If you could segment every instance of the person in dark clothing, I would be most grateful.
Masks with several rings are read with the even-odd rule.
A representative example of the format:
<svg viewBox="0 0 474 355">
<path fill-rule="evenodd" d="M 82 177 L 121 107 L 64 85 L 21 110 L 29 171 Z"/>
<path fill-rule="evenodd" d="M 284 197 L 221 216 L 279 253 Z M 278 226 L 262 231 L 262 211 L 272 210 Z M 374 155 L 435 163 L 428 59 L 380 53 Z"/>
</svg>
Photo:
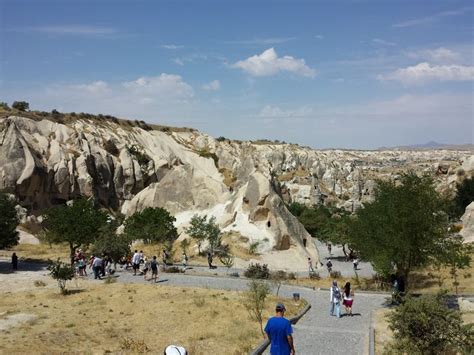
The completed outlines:
<svg viewBox="0 0 474 355">
<path fill-rule="evenodd" d="M 212 264 L 213 258 L 211 252 L 209 251 L 207 255 L 208 264 L 210 269 L 212 269 L 215 267 Z"/>
<path fill-rule="evenodd" d="M 11 264 L 12 262 L 12 268 L 14 271 L 18 270 L 18 258 L 15 252 L 12 255 L 12 259 Z"/>
<path fill-rule="evenodd" d="M 332 265 L 333 267 L 331 260 L 329 260 L 326 264 L 328 271 L 328 273 L 331 273 L 332 269 Z"/>
</svg>

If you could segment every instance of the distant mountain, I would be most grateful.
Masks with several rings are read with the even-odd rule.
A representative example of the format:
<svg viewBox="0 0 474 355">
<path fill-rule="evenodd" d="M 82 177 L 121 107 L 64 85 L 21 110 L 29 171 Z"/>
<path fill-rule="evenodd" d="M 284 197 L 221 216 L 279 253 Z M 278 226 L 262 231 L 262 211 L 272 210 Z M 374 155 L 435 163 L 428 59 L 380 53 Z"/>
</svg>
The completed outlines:
<svg viewBox="0 0 474 355">
<path fill-rule="evenodd" d="M 416 144 L 403 146 L 387 147 L 381 147 L 376 150 L 431 150 L 435 149 L 456 150 L 463 150 L 474 151 L 474 144 L 447 144 L 441 143 L 434 141 L 430 141 L 422 144 Z"/>
</svg>

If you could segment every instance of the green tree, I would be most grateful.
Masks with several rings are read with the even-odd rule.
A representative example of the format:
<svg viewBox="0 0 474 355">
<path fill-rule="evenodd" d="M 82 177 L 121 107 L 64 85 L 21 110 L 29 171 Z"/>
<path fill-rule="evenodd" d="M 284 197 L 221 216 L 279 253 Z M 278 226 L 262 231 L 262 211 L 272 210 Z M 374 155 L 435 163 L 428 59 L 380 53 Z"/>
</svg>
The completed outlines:
<svg viewBox="0 0 474 355">
<path fill-rule="evenodd" d="M 18 234 L 16 228 L 19 223 L 16 210 L 15 209 L 15 201 L 6 194 L 0 193 L 0 249 L 8 248 L 17 244 L 19 239 Z"/>
<path fill-rule="evenodd" d="M 29 109 L 29 103 L 25 101 L 14 101 L 12 105 L 12 108 L 20 111 L 28 111 Z"/>
<path fill-rule="evenodd" d="M 121 217 L 113 219 L 109 219 L 107 224 L 102 227 L 99 237 L 94 242 L 91 250 L 94 255 L 101 255 L 105 253 L 113 260 L 115 265 L 122 257 L 125 257 L 130 254 L 131 250 L 130 251 L 131 242 L 130 238 L 124 234 L 117 234 L 117 229 L 121 224 L 123 220 Z"/>
<path fill-rule="evenodd" d="M 142 239 L 146 243 L 172 242 L 177 239 L 178 235 L 177 230 L 173 223 L 177 220 L 165 208 L 156 208 L 148 207 L 141 211 L 136 212 L 125 220 L 125 224 L 124 233 L 132 240 Z"/>
<path fill-rule="evenodd" d="M 221 232 L 219 227 L 216 223 L 216 220 L 214 216 L 208 219 L 208 215 L 200 216 L 196 214 L 191 218 L 190 225 L 185 231 L 193 238 L 197 241 L 199 254 L 201 254 L 201 247 L 203 242 L 207 240 L 209 244 L 209 248 L 211 252 L 217 247 L 221 245 Z"/>
<path fill-rule="evenodd" d="M 439 247 L 448 236 L 448 220 L 447 215 L 443 210 L 446 205 L 435 190 L 432 179 L 428 177 L 418 177 L 413 173 L 403 174 L 399 183 L 391 181 L 378 181 L 378 186 L 375 193 L 375 200 L 357 211 L 357 218 L 351 223 L 349 232 L 351 243 L 360 254 L 362 258 L 371 262 L 377 272 L 388 277 L 395 269 L 408 285 L 408 277 L 413 268 L 429 265 L 439 252 Z"/>
<path fill-rule="evenodd" d="M 263 311 L 265 307 L 265 303 L 267 298 L 271 291 L 270 286 L 267 282 L 260 280 L 253 279 L 249 282 L 248 287 L 248 291 L 245 293 L 243 302 L 251 318 L 257 321 L 259 324 L 262 335 L 264 335 L 263 324 Z"/>
<path fill-rule="evenodd" d="M 438 266 L 438 271 L 440 270 L 439 266 L 447 266 L 450 270 L 450 274 L 452 278 L 455 291 L 458 295 L 458 288 L 459 284 L 458 279 L 458 270 L 469 267 L 471 260 L 471 254 L 473 249 L 472 245 L 464 243 L 462 236 L 454 235 L 443 240 L 441 245 L 439 245 L 439 251 L 433 260 L 435 265 Z"/>
<path fill-rule="evenodd" d="M 66 281 L 74 279 L 75 273 L 73 267 L 70 265 L 63 263 L 59 259 L 55 262 L 51 262 L 47 269 L 50 271 L 50 276 L 58 282 L 58 286 L 60 290 L 61 294 L 65 295 L 67 293 L 66 286 Z"/>
<path fill-rule="evenodd" d="M 45 229 L 46 239 L 51 243 L 60 243 L 67 242 L 69 246 L 71 260 L 73 260 L 76 249 L 80 247 L 86 247 L 99 238 L 103 229 L 107 222 L 107 215 L 102 211 L 95 207 L 93 201 L 82 198 L 73 201 L 72 205 L 65 205 L 58 207 L 48 209 L 45 214 L 45 218 L 43 225 Z"/>
<path fill-rule="evenodd" d="M 407 297 L 404 303 L 388 315 L 389 323 L 390 328 L 394 331 L 394 339 L 396 339 L 392 345 L 392 349 L 396 353 L 421 354 L 439 354 L 472 353 L 473 349 L 473 345 L 474 333 L 471 325 L 463 326 L 463 322 L 460 311 L 450 309 L 446 306 L 446 302 L 441 295 L 424 295 L 418 298 Z"/>
</svg>

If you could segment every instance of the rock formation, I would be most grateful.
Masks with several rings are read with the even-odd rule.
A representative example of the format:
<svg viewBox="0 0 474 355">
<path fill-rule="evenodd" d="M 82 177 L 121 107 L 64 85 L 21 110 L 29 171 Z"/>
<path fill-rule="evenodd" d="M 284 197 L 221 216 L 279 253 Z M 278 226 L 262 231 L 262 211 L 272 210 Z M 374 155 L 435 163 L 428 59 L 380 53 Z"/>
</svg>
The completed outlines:
<svg viewBox="0 0 474 355">
<path fill-rule="evenodd" d="M 295 145 L 266 142 L 244 142 L 213 138 L 191 129 L 155 129 L 147 125 L 135 125 L 128 121 L 77 118 L 66 123 L 12 116 L 0 120 L 0 190 L 15 194 L 21 205 L 30 214 L 40 214 L 42 209 L 81 196 L 94 197 L 105 207 L 129 215 L 146 207 L 164 207 L 176 216 L 178 227 L 182 230 L 194 213 L 214 214 L 224 231 L 238 232 L 251 243 L 258 242 L 258 250 L 271 267 L 305 270 L 307 256 L 318 262 L 317 251 L 305 229 L 286 209 L 285 203 L 300 202 L 309 205 L 323 203 L 354 210 L 373 198 L 374 178 L 397 178 L 401 172 L 409 169 L 430 174 L 436 179 L 440 189 L 452 188 L 458 180 L 472 173 L 473 161 L 472 152 L 449 150 L 423 151 L 372 151 L 316 150 Z"/>
</svg>

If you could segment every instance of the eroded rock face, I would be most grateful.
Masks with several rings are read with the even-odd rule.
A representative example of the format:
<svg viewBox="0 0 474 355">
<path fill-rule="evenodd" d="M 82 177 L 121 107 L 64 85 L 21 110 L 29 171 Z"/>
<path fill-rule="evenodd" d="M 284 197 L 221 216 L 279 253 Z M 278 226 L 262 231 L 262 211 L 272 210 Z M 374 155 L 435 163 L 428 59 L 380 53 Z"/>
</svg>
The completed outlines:
<svg viewBox="0 0 474 355">
<path fill-rule="evenodd" d="M 373 198 L 374 180 L 380 178 L 395 178 L 408 169 L 431 174 L 441 188 L 453 188 L 458 180 L 472 174 L 472 151 L 320 151 L 288 144 L 255 144 L 250 142 L 220 141 L 196 131 L 157 131 L 122 125 L 105 120 L 97 121 L 78 119 L 66 125 L 45 120 L 37 121 L 20 117 L 10 117 L 0 121 L 0 189 L 15 194 L 21 205 L 31 212 L 81 196 L 94 197 L 105 207 L 122 211 L 126 216 L 147 207 L 163 207 L 180 217 L 181 224 L 185 225 L 193 213 L 206 213 L 215 215 L 222 228 L 227 231 L 236 231 L 251 242 L 258 242 L 258 249 L 270 265 L 278 259 L 277 267 L 285 267 L 285 259 L 295 269 L 305 270 L 308 255 L 317 263 L 317 251 L 303 227 L 286 209 L 285 204 L 295 201 L 310 205 L 324 203 L 355 210 Z"/>
<path fill-rule="evenodd" d="M 464 214 L 461 219 L 463 224 L 463 227 L 460 233 L 464 239 L 465 243 L 473 243 L 474 241 L 474 201 L 467 206 Z"/>
</svg>

